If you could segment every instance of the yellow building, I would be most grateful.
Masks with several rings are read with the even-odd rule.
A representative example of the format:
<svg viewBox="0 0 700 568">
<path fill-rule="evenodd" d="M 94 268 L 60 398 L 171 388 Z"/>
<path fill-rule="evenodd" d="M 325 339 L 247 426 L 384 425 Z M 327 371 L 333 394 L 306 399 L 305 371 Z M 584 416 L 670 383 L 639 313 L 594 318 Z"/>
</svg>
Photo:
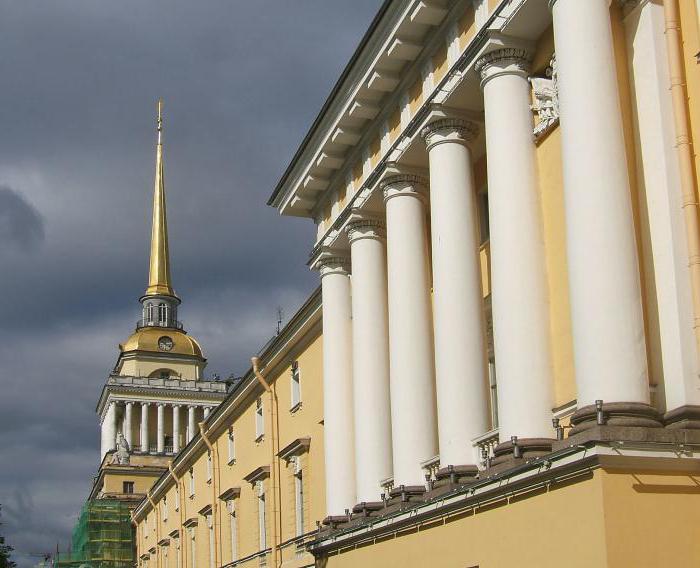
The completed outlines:
<svg viewBox="0 0 700 568">
<path fill-rule="evenodd" d="M 699 566 L 700 562 L 700 324 L 700 233 L 697 184 L 700 162 L 691 145 L 700 137 L 699 6 L 692 0 L 386 0 L 268 202 L 283 214 L 311 218 L 318 228 L 309 264 L 320 272 L 322 286 L 262 352 L 249 371 L 158 478 L 133 513 L 140 567 L 282 566 L 615 567 Z"/>
</svg>

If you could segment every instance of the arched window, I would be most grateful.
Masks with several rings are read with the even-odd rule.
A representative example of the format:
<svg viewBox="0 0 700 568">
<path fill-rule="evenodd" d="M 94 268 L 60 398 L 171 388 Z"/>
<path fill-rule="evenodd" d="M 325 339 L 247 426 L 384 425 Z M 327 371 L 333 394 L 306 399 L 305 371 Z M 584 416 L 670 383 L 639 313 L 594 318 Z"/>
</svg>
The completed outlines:
<svg viewBox="0 0 700 568">
<path fill-rule="evenodd" d="M 148 323 L 153 323 L 154 319 L 154 314 L 153 305 L 152 303 L 148 303 L 146 307 L 146 313 L 147 311 L 145 318 Z"/>
<path fill-rule="evenodd" d="M 160 303 L 158 307 L 159 321 L 160 325 L 166 325 L 168 321 L 168 314 L 167 305 L 164 303 Z"/>
</svg>

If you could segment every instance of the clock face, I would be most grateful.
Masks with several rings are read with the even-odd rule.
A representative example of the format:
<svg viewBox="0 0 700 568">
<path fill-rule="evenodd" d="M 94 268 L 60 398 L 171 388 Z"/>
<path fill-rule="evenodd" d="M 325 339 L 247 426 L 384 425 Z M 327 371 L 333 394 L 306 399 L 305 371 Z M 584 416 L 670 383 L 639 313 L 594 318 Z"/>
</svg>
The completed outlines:
<svg viewBox="0 0 700 568">
<path fill-rule="evenodd" d="M 174 344 L 173 339 L 167 336 L 164 336 L 159 338 L 158 343 L 159 349 L 163 351 L 169 351 L 173 348 Z"/>
</svg>

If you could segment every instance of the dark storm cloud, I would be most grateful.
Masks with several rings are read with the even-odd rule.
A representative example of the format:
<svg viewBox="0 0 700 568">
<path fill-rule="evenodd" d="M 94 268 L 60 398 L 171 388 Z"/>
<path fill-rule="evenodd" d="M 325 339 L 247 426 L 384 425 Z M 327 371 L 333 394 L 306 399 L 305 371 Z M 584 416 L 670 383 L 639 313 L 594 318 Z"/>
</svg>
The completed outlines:
<svg viewBox="0 0 700 568">
<path fill-rule="evenodd" d="M 19 193 L 8 187 L 0 185 L 0 246 L 4 252 L 13 250 L 30 251 L 34 250 L 40 245 L 44 238 L 44 222 L 39 212 Z"/>
<path fill-rule="evenodd" d="M 380 4 L 380 0 L 279 0 L 187 2 L 159 0 L 22 2 L 0 1 L 0 188 L 0 216 L 0 497 L 8 539 L 21 553 L 53 550 L 58 539 L 65 547 L 72 522 L 86 495 L 97 464 L 98 430 L 94 407 L 107 374 L 115 361 L 117 344 L 129 335 L 139 314 L 138 297 L 145 287 L 154 160 L 154 113 L 156 97 L 165 98 L 165 168 L 174 284 L 183 301 L 181 313 L 189 332 L 200 339 L 210 360 L 209 372 L 241 372 L 274 329 L 278 304 L 289 317 L 318 283 L 304 264 L 313 240 L 313 224 L 309 220 L 282 219 L 264 203 Z M 22 556 L 22 567 L 37 562 Z"/>
</svg>

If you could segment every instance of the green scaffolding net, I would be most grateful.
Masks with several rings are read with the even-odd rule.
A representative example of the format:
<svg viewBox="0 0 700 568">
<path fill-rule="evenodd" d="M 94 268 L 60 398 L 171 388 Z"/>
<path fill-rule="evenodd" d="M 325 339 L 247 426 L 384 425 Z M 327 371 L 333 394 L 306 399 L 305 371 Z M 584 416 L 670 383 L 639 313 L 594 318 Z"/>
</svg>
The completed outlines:
<svg viewBox="0 0 700 568">
<path fill-rule="evenodd" d="M 120 501 L 108 500 L 93 500 L 86 503 L 83 507 L 72 534 L 72 546 L 70 552 L 59 554 L 56 566 L 70 568 L 131 568 L 135 563 L 135 538 L 128 505 Z"/>
</svg>

